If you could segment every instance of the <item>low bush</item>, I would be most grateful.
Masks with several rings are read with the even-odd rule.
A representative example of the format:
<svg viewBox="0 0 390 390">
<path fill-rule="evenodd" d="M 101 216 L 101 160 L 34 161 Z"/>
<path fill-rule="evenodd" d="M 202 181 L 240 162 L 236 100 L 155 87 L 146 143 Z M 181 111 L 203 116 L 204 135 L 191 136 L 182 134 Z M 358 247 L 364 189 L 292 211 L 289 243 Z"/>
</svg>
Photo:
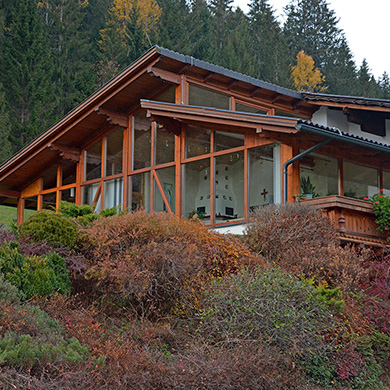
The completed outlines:
<svg viewBox="0 0 390 390">
<path fill-rule="evenodd" d="M 11 242 L 0 247 L 0 271 L 6 280 L 18 288 L 24 295 L 28 299 L 36 295 L 45 296 L 56 293 L 65 294 L 70 294 L 70 281 L 67 269 L 63 258 L 55 253 L 50 253 L 40 256 L 23 256 L 17 243 Z"/>
<path fill-rule="evenodd" d="M 253 254 L 237 239 L 212 232 L 200 223 L 184 220 L 164 213 L 156 214 L 148 214 L 143 211 L 130 214 L 98 219 L 91 225 L 82 230 L 81 252 L 86 257 L 88 269 L 85 275 L 96 289 L 122 304 L 130 305 L 141 314 L 158 315 L 170 313 L 174 310 L 179 314 L 185 306 L 194 308 L 197 304 L 197 293 L 201 291 L 206 280 L 220 277 L 225 274 L 234 273 L 245 267 L 262 263 L 261 259 Z"/>
<path fill-rule="evenodd" d="M 245 241 L 253 250 L 264 255 L 270 263 L 275 264 L 296 275 L 303 275 L 307 278 L 314 278 L 317 284 L 326 282 L 331 288 L 340 287 L 343 291 L 356 289 L 362 281 L 367 279 L 368 271 L 364 266 L 370 254 L 367 250 L 357 250 L 352 247 L 340 247 L 336 240 L 336 230 L 327 217 L 324 217 L 320 211 L 312 208 L 307 205 L 298 203 L 283 205 L 276 205 L 258 208 L 253 212 L 253 221 L 249 224 L 244 237 Z"/>
<path fill-rule="evenodd" d="M 51 245 L 57 248 L 63 246 L 70 248 L 73 248 L 77 240 L 78 227 L 73 221 L 61 214 L 53 211 L 45 210 L 40 210 L 27 219 L 26 221 L 19 226 L 19 230 L 20 234 L 36 242 L 42 241 L 46 241 Z"/>
</svg>

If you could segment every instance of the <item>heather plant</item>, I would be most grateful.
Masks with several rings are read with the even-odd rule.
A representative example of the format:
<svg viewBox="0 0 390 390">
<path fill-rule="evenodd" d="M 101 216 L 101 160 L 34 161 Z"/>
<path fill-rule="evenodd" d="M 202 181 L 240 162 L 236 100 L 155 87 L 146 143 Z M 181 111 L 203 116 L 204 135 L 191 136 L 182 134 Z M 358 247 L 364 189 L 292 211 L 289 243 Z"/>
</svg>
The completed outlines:
<svg viewBox="0 0 390 390">
<path fill-rule="evenodd" d="M 14 242 L 0 246 L 0 271 L 6 280 L 18 288 L 24 295 L 28 299 L 36 295 L 43 296 L 49 295 L 55 293 L 66 294 L 70 294 L 70 281 L 67 269 L 63 258 L 55 253 L 50 253 L 40 256 L 26 256 L 22 255 L 18 244 Z"/>
<path fill-rule="evenodd" d="M 261 263 L 260 259 L 252 254 L 239 240 L 229 236 L 220 235 L 209 230 L 202 224 L 181 219 L 164 213 L 148 214 L 144 210 L 130 214 L 98 219 L 92 225 L 82 229 L 81 252 L 85 256 L 88 268 L 86 275 L 91 287 L 122 304 L 131 306 L 141 315 L 160 315 L 174 311 L 178 314 L 190 306 L 194 308 L 197 304 L 197 295 L 202 289 L 206 281 L 211 278 L 218 278 L 225 274 L 234 273 L 245 267 Z"/>
<path fill-rule="evenodd" d="M 368 250 L 357 250 L 351 246 L 340 247 L 336 239 L 336 227 L 318 210 L 314 209 L 307 205 L 298 203 L 290 203 L 283 205 L 275 205 L 256 209 L 252 215 L 253 220 L 248 226 L 244 236 L 245 241 L 252 249 L 266 257 L 269 263 L 277 265 L 296 275 L 303 275 L 308 279 L 313 278 L 317 284 L 325 283 L 331 288 L 340 287 L 342 291 L 356 289 L 362 281 L 367 278 L 367 270 L 364 266 L 370 254 Z"/>
<path fill-rule="evenodd" d="M 34 214 L 18 227 L 21 235 L 27 237 L 36 242 L 42 241 L 46 241 L 52 246 L 57 248 L 63 246 L 70 248 L 73 248 L 77 241 L 78 227 L 75 222 L 72 221 L 63 215 L 49 210 L 40 210 Z"/>
</svg>

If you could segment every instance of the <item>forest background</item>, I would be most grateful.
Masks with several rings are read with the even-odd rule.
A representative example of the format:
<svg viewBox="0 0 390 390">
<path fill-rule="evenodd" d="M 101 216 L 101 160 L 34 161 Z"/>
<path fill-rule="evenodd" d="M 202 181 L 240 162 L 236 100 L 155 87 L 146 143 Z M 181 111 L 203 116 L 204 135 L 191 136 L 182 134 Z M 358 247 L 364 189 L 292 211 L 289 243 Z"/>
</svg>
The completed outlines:
<svg viewBox="0 0 390 390">
<path fill-rule="evenodd" d="M 0 0 L 0 140 L 1 144 L 0 161 L 4 161 L 49 127 L 152 46 L 157 45 L 249 75 L 284 87 L 295 88 L 292 77 L 292 70 L 297 61 L 297 54 L 302 51 L 313 58 L 315 65 L 324 77 L 321 89 L 327 93 L 390 99 L 390 78 L 386 72 L 376 80 L 365 59 L 360 66 L 356 64 L 344 33 L 338 26 L 338 17 L 325 0 L 293 0 L 286 6 L 285 24 L 280 24 L 268 0 L 252 0 L 247 15 L 240 8 L 234 9 L 231 0 L 82 0 Z"/>
</svg>

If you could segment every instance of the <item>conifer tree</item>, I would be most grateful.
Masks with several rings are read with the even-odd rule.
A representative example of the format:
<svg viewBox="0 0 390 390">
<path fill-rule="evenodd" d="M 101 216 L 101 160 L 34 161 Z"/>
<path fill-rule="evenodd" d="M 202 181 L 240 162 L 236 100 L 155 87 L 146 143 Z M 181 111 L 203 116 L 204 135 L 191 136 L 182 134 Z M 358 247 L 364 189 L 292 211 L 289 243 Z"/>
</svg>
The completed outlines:
<svg viewBox="0 0 390 390">
<path fill-rule="evenodd" d="M 6 95 L 3 87 L 0 83 L 0 145 L 1 143 L 0 152 L 0 163 L 1 163 L 11 156 L 12 152 L 12 148 L 9 139 L 10 134 L 11 130 L 11 124 L 9 116 L 9 109 L 7 106 Z"/>
<path fill-rule="evenodd" d="M 10 137 L 14 151 L 16 151 L 34 138 L 49 126 L 55 119 L 54 111 L 57 104 L 57 99 L 53 79 L 54 67 L 49 38 L 47 33 L 43 15 L 41 15 L 36 2 L 29 0 L 20 0 L 10 3 L 5 10 L 5 32 L 0 45 L 0 80 L 6 90 L 9 112 L 9 117 L 12 124 Z"/>
<path fill-rule="evenodd" d="M 356 87 L 356 95 L 364 97 L 370 97 L 374 98 L 381 97 L 381 91 L 380 87 L 376 81 L 370 70 L 367 60 L 364 58 L 358 72 L 358 77 Z"/>
<path fill-rule="evenodd" d="M 257 70 L 255 76 L 263 80 L 285 86 L 289 86 L 290 82 L 290 61 L 286 43 L 279 24 L 274 15 L 274 11 L 267 0 L 252 0 L 249 6 L 250 29 L 253 39 L 253 51 L 255 55 L 257 63 Z"/>
<path fill-rule="evenodd" d="M 382 75 L 379 80 L 379 85 L 381 89 L 382 93 L 382 94 L 381 98 L 388 99 L 390 99 L 390 78 L 387 72 L 385 71 Z"/>
</svg>

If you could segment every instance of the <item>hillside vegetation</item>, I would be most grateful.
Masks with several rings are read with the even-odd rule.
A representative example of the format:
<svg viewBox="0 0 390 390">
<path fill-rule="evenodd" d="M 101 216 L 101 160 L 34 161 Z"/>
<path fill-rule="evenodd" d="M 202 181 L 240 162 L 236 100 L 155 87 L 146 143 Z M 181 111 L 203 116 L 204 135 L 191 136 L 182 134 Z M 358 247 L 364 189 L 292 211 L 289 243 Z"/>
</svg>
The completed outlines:
<svg viewBox="0 0 390 390">
<path fill-rule="evenodd" d="M 370 251 L 338 246 L 335 229 L 319 212 L 298 204 L 258 208 L 242 239 L 216 233 L 206 228 L 198 219 L 183 220 L 165 213 L 151 214 L 141 211 L 123 215 L 95 216 L 91 210 L 63 203 L 59 214 L 47 211 L 34 213 L 16 232 L 1 230 L 0 236 L 0 388 L 5 389 L 285 389 L 387 389 L 390 382 L 390 282 L 389 277 L 390 257 L 385 254 L 377 259 Z"/>
</svg>

